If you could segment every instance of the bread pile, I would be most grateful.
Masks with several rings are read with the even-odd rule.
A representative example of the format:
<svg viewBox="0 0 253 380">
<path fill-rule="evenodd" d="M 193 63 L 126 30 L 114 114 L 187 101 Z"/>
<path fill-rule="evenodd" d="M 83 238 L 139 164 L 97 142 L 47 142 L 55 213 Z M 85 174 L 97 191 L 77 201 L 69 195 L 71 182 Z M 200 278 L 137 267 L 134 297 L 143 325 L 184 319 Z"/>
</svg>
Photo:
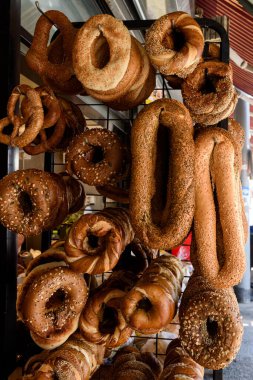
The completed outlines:
<svg viewBox="0 0 253 380">
<path fill-rule="evenodd" d="M 219 61 L 217 48 L 208 53 L 216 59 L 203 62 L 204 37 L 196 21 L 184 12 L 174 12 L 157 19 L 146 34 L 145 48 L 132 36 L 122 22 L 108 15 L 92 16 L 78 31 L 60 11 L 49 11 L 37 21 L 33 43 L 26 56 L 27 65 L 40 75 L 46 86 L 33 89 L 26 85 L 16 86 L 12 92 L 7 107 L 7 117 L 0 121 L 0 142 L 21 148 L 30 155 L 59 150 L 66 152 L 66 173 L 59 175 L 32 169 L 13 172 L 0 180 L 0 222 L 10 230 L 29 236 L 54 228 L 69 214 L 82 208 L 84 201 L 83 183 L 94 187 L 103 195 L 115 200 L 120 205 L 83 215 L 71 225 L 64 241 L 57 243 L 30 263 L 26 270 L 24 280 L 18 291 L 17 304 L 18 317 L 29 330 L 33 341 L 45 351 L 29 360 L 25 367 L 23 379 L 48 379 L 81 380 L 101 378 L 151 380 L 184 378 L 203 379 L 203 368 L 220 369 L 229 364 L 238 352 L 242 336 L 242 326 L 237 302 L 232 289 L 242 278 L 245 268 L 244 244 L 247 238 L 247 226 L 240 184 L 241 150 L 243 139 L 241 128 L 232 118 L 227 132 L 216 125 L 233 112 L 237 99 L 230 66 Z M 134 121 L 131 131 L 131 148 L 114 132 L 101 128 L 86 129 L 86 124 L 79 107 L 57 94 L 87 94 L 116 110 L 129 110 L 145 102 L 155 87 L 156 69 L 169 80 L 179 79 L 184 103 L 166 98 L 157 100 L 142 109 Z M 96 370 L 111 349 L 126 344 L 132 333 L 147 335 L 161 332 L 175 318 L 180 301 L 183 272 L 181 261 L 168 253 L 160 256 L 159 249 L 170 251 L 182 243 L 192 229 L 191 257 L 194 273 L 188 284 L 179 308 L 180 338 L 169 345 L 162 374 L 160 362 L 151 355 L 130 347 L 118 352 L 111 366 L 102 366 L 95 375 Z M 57 24 L 60 34 L 47 46 L 51 24 L 50 19 Z M 98 287 L 93 275 L 107 276 Z M 16 105 L 22 94 L 21 110 L 16 113 Z M 124 179 L 130 184 L 128 189 L 121 187 Z M 3 130 L 11 125 L 11 133 Z"/>
</svg>

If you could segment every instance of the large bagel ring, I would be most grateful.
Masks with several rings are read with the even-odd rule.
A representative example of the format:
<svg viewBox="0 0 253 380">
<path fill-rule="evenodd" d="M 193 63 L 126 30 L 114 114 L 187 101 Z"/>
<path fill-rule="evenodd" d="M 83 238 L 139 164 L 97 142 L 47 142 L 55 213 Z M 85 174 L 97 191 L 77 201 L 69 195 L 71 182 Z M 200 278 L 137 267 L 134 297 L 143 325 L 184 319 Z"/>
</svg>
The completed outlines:
<svg viewBox="0 0 253 380">
<path fill-rule="evenodd" d="M 194 208 L 194 149 L 192 121 L 188 111 L 181 103 L 175 100 L 163 99 L 154 102 L 144 108 L 138 115 L 134 123 L 131 136 L 132 158 L 132 167 L 130 193 L 130 209 L 131 221 L 137 237 L 149 247 L 160 249 L 170 249 L 181 243 L 188 233 L 192 223 Z M 164 175 L 156 166 L 160 155 L 169 151 L 171 156 L 166 156 L 163 162 L 167 167 Z M 159 124 L 161 124 L 166 136 L 163 140 L 163 146 L 157 143 L 160 129 Z M 156 194 L 163 189 L 162 200 L 159 209 L 155 212 L 157 207 Z M 163 175 L 162 185 L 156 178 L 156 173 Z M 155 214 L 159 214 L 156 219 Z"/>
</svg>

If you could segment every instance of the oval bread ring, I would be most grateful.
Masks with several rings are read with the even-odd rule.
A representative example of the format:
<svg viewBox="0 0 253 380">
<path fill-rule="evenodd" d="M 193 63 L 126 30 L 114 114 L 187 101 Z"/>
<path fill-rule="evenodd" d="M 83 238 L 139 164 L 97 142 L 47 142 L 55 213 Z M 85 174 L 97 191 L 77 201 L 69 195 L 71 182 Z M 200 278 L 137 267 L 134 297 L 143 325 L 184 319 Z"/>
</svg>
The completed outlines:
<svg viewBox="0 0 253 380">
<path fill-rule="evenodd" d="M 239 171 L 238 162 L 235 161 L 236 155 L 233 141 L 229 134 L 225 131 L 218 128 L 208 128 L 199 133 L 195 141 L 196 154 L 195 155 L 195 176 L 196 180 L 195 199 L 194 230 L 196 245 L 194 255 L 196 255 L 200 272 L 209 282 L 214 288 L 225 288 L 233 286 L 239 283 L 244 273 L 246 262 L 244 248 L 244 234 L 241 197 L 238 182 Z M 214 202 L 213 188 L 216 190 L 219 208 L 219 214 L 222 230 L 224 250 L 223 255 L 223 265 L 221 266 L 218 259 L 216 245 L 216 221 L 217 217 Z"/>
<path fill-rule="evenodd" d="M 103 185 L 110 182 L 109 181 L 113 178 L 117 177 L 121 170 L 124 162 L 124 145 L 116 134 L 105 129 L 95 128 L 94 129 L 88 130 L 79 135 L 74 138 L 68 148 L 66 156 L 66 170 L 70 175 L 74 173 L 81 181 L 90 185 Z M 101 153 L 103 157 L 96 162 L 96 152 Z"/>
<path fill-rule="evenodd" d="M 23 149 L 27 154 L 31 155 L 35 155 L 48 151 L 53 151 L 61 141 L 64 135 L 64 132 L 66 127 L 65 118 L 61 115 L 55 125 L 49 128 L 41 130 L 35 141 L 23 147 Z M 48 137 L 47 132 L 47 130 L 49 134 L 49 130 L 53 130 L 52 134 Z"/>
<path fill-rule="evenodd" d="M 56 10 L 50 10 L 44 13 L 46 15 L 41 15 L 36 24 L 33 40 L 31 46 L 26 55 L 26 62 L 30 69 L 36 72 L 40 75 L 44 75 L 53 80 L 59 82 L 69 80 L 74 74 L 72 66 L 72 52 L 73 42 L 76 34 L 76 30 L 72 25 L 68 18 L 61 12 Z M 52 27 L 52 22 L 49 20 L 52 20 L 60 31 L 63 38 L 64 62 L 56 64 L 49 61 L 47 45 L 50 31 Z"/>
<path fill-rule="evenodd" d="M 181 345 L 190 356 L 195 361 L 206 368 L 215 369 L 221 369 L 228 365 L 234 358 L 240 348 L 243 331 L 243 327 L 237 300 L 234 292 L 232 288 L 222 289 L 217 290 L 211 287 L 207 280 L 194 272 L 189 281 L 182 298 L 179 312 Z"/>
<path fill-rule="evenodd" d="M 77 329 L 79 317 L 87 298 L 87 287 L 84 279 L 65 266 L 61 266 L 58 262 L 54 263 L 41 265 L 32 270 L 22 286 L 17 303 L 19 314 L 23 322 L 27 325 L 36 341 L 36 337 L 41 338 L 50 345 L 51 350 L 61 344 Z M 64 292 L 65 300 L 48 306 L 51 297 L 54 297 L 58 290 Z"/>
<path fill-rule="evenodd" d="M 225 110 L 232 99 L 234 91 L 232 80 L 232 71 L 231 66 L 222 62 L 205 62 L 198 65 L 198 67 L 187 77 L 182 85 L 182 94 L 184 103 L 188 109 L 196 115 L 201 114 L 216 114 Z M 209 85 L 210 81 L 212 87 L 206 94 L 205 91 Z"/>
<path fill-rule="evenodd" d="M 123 78 L 115 88 L 111 90 L 105 91 L 98 91 L 85 87 L 88 94 L 96 99 L 100 100 L 104 102 L 109 102 L 114 101 L 120 97 L 121 97 L 128 93 L 128 92 L 135 83 L 137 79 L 141 73 L 141 57 L 139 49 L 135 41 L 134 37 L 131 37 L 131 41 L 130 58 L 128 67 L 126 72 Z M 111 75 L 114 76 L 113 72 Z"/>
<path fill-rule="evenodd" d="M 170 249 L 180 244 L 187 235 L 191 227 L 194 211 L 194 147 L 192 122 L 188 110 L 179 102 L 175 100 L 164 99 L 158 100 L 145 107 L 138 115 L 134 122 L 131 135 L 132 161 L 132 167 L 130 191 L 130 209 L 131 221 L 134 229 L 137 236 L 143 243 L 152 248 L 163 249 Z M 173 186 L 177 182 L 176 188 L 171 189 L 171 193 L 167 192 L 167 197 L 166 204 L 161 212 L 161 225 L 154 224 L 152 210 L 152 199 L 155 193 L 155 173 L 157 149 L 156 143 L 159 126 L 160 123 L 171 131 L 171 137 L 170 146 L 172 158 L 170 164 L 173 177 L 168 178 L 168 182 Z"/>
<path fill-rule="evenodd" d="M 192 71 L 194 70 L 202 54 L 204 46 L 204 39 L 201 29 L 196 21 L 188 14 L 184 12 L 174 12 L 163 16 L 154 22 L 148 30 L 146 34 L 146 50 L 153 66 L 165 75 L 173 75 L 175 74 L 181 77 L 186 77 L 184 70 L 192 66 Z M 183 38 L 180 38 L 184 43 L 178 49 L 174 40 L 175 34 L 175 30 L 179 35 L 176 40 L 183 35 Z"/>
<path fill-rule="evenodd" d="M 40 95 L 43 107 L 45 107 L 47 111 L 46 114 L 44 112 L 44 118 L 43 129 L 48 128 L 56 124 L 56 123 L 60 117 L 61 111 L 59 102 L 50 88 L 42 87 L 38 87 L 34 90 Z M 21 106 L 21 112 L 25 120 L 27 120 L 30 116 L 32 111 L 30 101 L 26 98 L 25 97 L 22 101 Z"/>
<path fill-rule="evenodd" d="M 120 95 L 126 93 L 133 84 L 140 70 L 140 58 L 139 51 L 133 39 L 130 35 L 128 30 L 124 25 L 122 21 L 118 20 L 111 16 L 103 14 L 94 16 L 89 19 L 78 32 L 73 49 L 73 66 L 77 77 L 91 96 L 109 101 L 114 100 Z M 110 58 L 108 63 L 102 68 L 97 67 L 98 63 L 96 59 L 92 59 L 92 51 L 95 47 L 96 41 L 100 44 L 99 39 L 102 35 L 106 39 L 110 49 Z"/>
<path fill-rule="evenodd" d="M 44 113 L 42 105 L 41 99 L 38 93 L 28 85 L 18 85 L 13 89 L 8 101 L 7 108 L 7 114 L 9 119 L 14 126 L 14 128 L 10 136 L 10 141 L 11 145 L 16 146 L 21 148 L 26 145 L 33 141 L 43 126 L 44 118 Z M 28 120 L 26 120 L 25 124 L 20 122 L 24 119 L 16 115 L 15 114 L 15 108 L 18 101 L 21 95 L 25 95 L 30 103 L 31 111 L 31 115 Z M 23 132 L 19 129 L 24 125 L 25 128 Z M 19 135 L 17 134 L 22 133 Z"/>
<path fill-rule="evenodd" d="M 86 95 L 85 90 L 74 74 L 68 80 L 62 81 L 57 81 L 54 79 L 50 78 L 45 75 L 42 75 L 42 79 L 44 83 L 55 91 L 60 92 L 64 94 L 72 95 L 79 94 Z M 49 61 L 54 64 L 61 64 L 64 59 L 64 54 L 63 37 L 61 33 L 49 44 L 47 52 Z M 76 31 L 77 34 L 77 28 Z"/>
</svg>

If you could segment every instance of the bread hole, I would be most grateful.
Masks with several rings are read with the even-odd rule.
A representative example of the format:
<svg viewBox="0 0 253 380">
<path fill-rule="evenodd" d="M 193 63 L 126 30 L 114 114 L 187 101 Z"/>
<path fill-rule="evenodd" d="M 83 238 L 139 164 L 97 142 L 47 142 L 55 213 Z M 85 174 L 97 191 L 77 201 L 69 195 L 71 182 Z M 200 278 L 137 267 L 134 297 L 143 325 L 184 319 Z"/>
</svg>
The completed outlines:
<svg viewBox="0 0 253 380">
<path fill-rule="evenodd" d="M 91 162 L 95 164 L 101 162 L 104 158 L 104 153 L 103 148 L 99 147 L 100 146 L 95 146 L 92 153 Z"/>
<path fill-rule="evenodd" d="M 178 52 L 182 49 L 186 42 L 184 34 L 178 29 L 173 27 L 171 32 L 166 34 L 162 41 L 162 44 L 165 48 L 174 50 L 174 51 Z"/>
<path fill-rule="evenodd" d="M 146 312 L 150 311 L 152 308 L 152 304 L 148 298 L 146 297 L 143 298 L 138 302 L 137 307 L 139 309 L 141 309 L 145 311 Z"/>
<path fill-rule="evenodd" d="M 93 249 L 98 247 L 99 245 L 99 237 L 95 235 L 91 234 L 90 234 L 86 237 L 88 237 L 88 244 L 92 249 L 93 247 Z"/>
<path fill-rule="evenodd" d="M 217 335 L 218 331 L 218 322 L 213 319 L 212 317 L 208 317 L 206 322 L 206 326 L 209 337 L 213 338 Z"/>
<path fill-rule="evenodd" d="M 58 289 L 48 300 L 45 305 L 46 313 L 52 313 L 56 311 L 61 308 L 62 308 L 62 306 L 66 301 L 66 294 L 63 289 Z"/>
<path fill-rule="evenodd" d="M 29 193 L 25 191 L 21 191 L 19 194 L 18 198 L 19 204 L 24 214 L 26 215 L 32 212 L 33 212 L 34 208 L 33 203 L 32 201 Z"/>
<path fill-rule="evenodd" d="M 103 334 L 113 334 L 117 325 L 118 325 L 118 315 L 117 310 L 104 304 L 103 303 L 103 308 L 100 322 L 99 323 L 99 331 Z"/>
<path fill-rule="evenodd" d="M 101 33 L 94 41 L 90 49 L 91 53 L 91 57 L 92 65 L 96 68 L 101 69 L 105 67 L 109 61 L 110 59 L 110 48 L 108 43 L 105 37 Z"/>
<path fill-rule="evenodd" d="M 205 76 L 203 81 L 199 89 L 202 94 L 215 93 L 216 91 L 215 85 L 217 80 L 216 76 L 208 75 L 208 71 L 209 70 L 205 69 Z"/>
</svg>

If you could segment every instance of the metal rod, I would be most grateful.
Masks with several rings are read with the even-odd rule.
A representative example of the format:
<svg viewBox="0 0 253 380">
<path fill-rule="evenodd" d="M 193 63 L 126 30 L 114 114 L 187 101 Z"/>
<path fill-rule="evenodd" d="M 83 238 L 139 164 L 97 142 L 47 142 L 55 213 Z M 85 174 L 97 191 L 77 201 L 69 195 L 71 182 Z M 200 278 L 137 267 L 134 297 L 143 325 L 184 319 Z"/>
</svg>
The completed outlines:
<svg viewBox="0 0 253 380">
<path fill-rule="evenodd" d="M 59 29 L 57 25 L 46 15 L 44 11 L 42 11 L 41 7 L 40 9 L 39 1 L 35 1 L 35 5 L 37 9 L 50 23 L 58 29 Z"/>
</svg>

